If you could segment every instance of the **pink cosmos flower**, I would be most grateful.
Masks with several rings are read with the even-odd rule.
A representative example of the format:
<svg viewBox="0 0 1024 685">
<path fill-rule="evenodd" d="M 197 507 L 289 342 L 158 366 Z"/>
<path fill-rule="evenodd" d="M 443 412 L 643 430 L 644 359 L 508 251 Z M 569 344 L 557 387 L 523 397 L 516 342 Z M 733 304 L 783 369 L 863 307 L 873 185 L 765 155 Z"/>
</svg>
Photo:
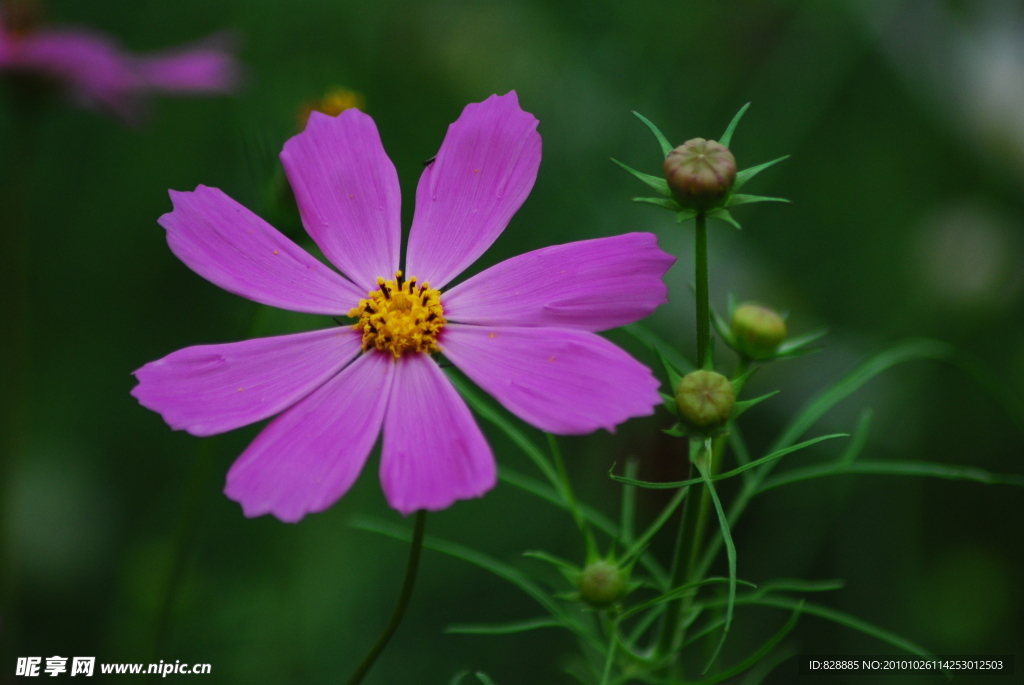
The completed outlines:
<svg viewBox="0 0 1024 685">
<path fill-rule="evenodd" d="M 388 503 L 402 513 L 446 508 L 456 500 L 480 496 L 496 484 L 492 452 L 465 404 L 431 355 L 438 351 L 517 416 L 545 431 L 578 435 L 654 412 L 658 383 L 647 368 L 594 332 L 637 321 L 667 300 L 662 276 L 675 260 L 658 249 L 654 234 L 636 233 L 548 247 L 510 259 L 440 292 L 494 242 L 531 191 L 542 154 L 536 118 L 520 109 L 515 92 L 468 106 L 449 130 L 435 160 L 422 172 L 405 259 L 405 280 L 400 273 L 400 185 L 371 117 L 353 108 L 334 118 L 313 111 L 305 131 L 286 142 L 281 157 L 307 232 L 344 277 L 326 267 L 242 205 L 215 189 L 199 185 L 194 192 L 170 192 L 175 209 L 161 218 L 171 250 L 194 271 L 228 291 L 267 305 L 303 312 L 357 317 L 355 326 L 179 350 L 134 372 L 139 382 L 132 392 L 142 405 L 160 413 L 171 427 L 205 437 L 277 415 L 230 468 L 224 493 L 241 503 L 247 517 L 271 513 L 288 523 L 330 506 L 350 488 L 383 428 L 380 477 Z"/>
<path fill-rule="evenodd" d="M 153 92 L 184 93 L 227 93 L 237 85 L 239 68 L 233 56 L 221 45 L 222 39 L 210 40 L 188 47 L 147 55 L 137 55 L 126 52 L 108 37 L 84 29 L 70 28 L 35 28 L 34 22 L 20 22 L 13 11 L 1 11 L 0 16 L 0 71 L 40 76 L 57 82 L 68 89 L 83 105 L 108 109 L 129 122 L 137 117 L 144 95 Z"/>
</svg>

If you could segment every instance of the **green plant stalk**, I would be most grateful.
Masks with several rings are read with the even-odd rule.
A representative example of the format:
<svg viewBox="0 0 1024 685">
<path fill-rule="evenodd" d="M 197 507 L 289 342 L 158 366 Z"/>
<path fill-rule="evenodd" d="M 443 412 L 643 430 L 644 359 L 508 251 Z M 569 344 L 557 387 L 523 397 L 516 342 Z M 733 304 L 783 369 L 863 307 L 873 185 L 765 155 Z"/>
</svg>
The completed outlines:
<svg viewBox="0 0 1024 685">
<path fill-rule="evenodd" d="M 375 643 L 348 681 L 346 685 L 358 685 L 367 674 L 398 628 L 403 618 L 411 599 L 414 587 L 423 545 L 426 517 L 426 510 L 418 510 L 416 514 L 415 524 L 408 562 L 405 576 L 397 604 L 388 623 Z"/>
<path fill-rule="evenodd" d="M 581 511 L 577 500 L 556 438 L 553 434 L 547 433 L 549 447 L 553 458 L 560 482 L 563 496 L 568 506 L 576 524 L 584 538 L 588 559 L 588 563 L 597 559 L 598 553 L 596 542 L 585 517 Z"/>
<path fill-rule="evenodd" d="M 708 259 L 706 215 L 701 211 L 695 218 L 695 281 L 697 356 L 696 363 L 699 369 L 704 367 L 710 342 L 710 330 L 711 326 L 708 278 Z M 690 579 L 692 551 L 701 518 L 706 519 L 706 509 L 704 485 L 695 484 L 690 487 L 685 503 L 671 568 L 670 591 L 687 583 Z M 672 652 L 683 604 L 681 599 L 669 604 L 666 609 L 655 650 L 656 657 L 664 657 Z M 691 440 L 689 444 L 691 462 L 700 456 L 699 452 L 695 452 L 699 443 Z M 687 479 L 693 476 L 692 462 Z"/>
<path fill-rule="evenodd" d="M 707 233 L 706 216 L 702 211 L 695 218 L 695 273 L 697 354 L 696 363 L 699 368 L 703 368 L 707 360 L 707 353 L 710 342 L 710 332 L 711 328 L 709 294 Z"/>
</svg>

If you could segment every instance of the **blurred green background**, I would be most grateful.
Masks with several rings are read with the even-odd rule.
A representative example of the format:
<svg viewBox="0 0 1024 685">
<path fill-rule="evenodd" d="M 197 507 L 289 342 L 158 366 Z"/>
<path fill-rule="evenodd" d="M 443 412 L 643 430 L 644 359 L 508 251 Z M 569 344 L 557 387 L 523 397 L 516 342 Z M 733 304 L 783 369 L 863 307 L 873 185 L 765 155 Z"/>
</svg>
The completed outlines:
<svg viewBox="0 0 1024 685">
<path fill-rule="evenodd" d="M 502 237 L 473 270 L 548 244 L 638 230 L 657 232 L 662 248 L 680 257 L 668 276 L 672 300 L 651 318 L 650 326 L 692 353 L 691 232 L 662 210 L 629 202 L 645 188 L 608 161 L 609 155 L 654 174 L 660 166 L 657 144 L 629 111 L 642 111 L 674 141 L 718 136 L 743 102 L 754 102 L 732 143 L 741 168 L 791 152 L 792 158 L 753 181 L 748 191 L 789 197 L 792 205 L 760 204 L 735 210 L 743 232 L 715 223 L 710 238 L 713 304 L 722 311 L 728 291 L 789 311 L 792 333 L 828 326 L 824 352 L 763 370 L 750 391 L 784 391 L 745 417 L 748 442 L 763 450 L 788 415 L 867 354 L 908 335 L 951 341 L 983 358 L 1017 397 L 1024 387 L 1024 12 L 1018 3 L 941 1 L 651 0 L 222 1 L 54 0 L 46 5 L 51 21 L 94 26 L 139 52 L 166 48 L 227 29 L 236 37 L 248 80 L 235 98 L 156 99 L 143 126 L 134 129 L 58 99 L 47 108 L 28 175 L 31 353 L 26 434 L 10 465 L 3 503 L 13 575 L 14 614 L 2 617 L 6 655 L 94 655 L 102 662 L 145 660 L 186 509 L 197 517 L 159 660 L 212 663 L 211 683 L 343 682 L 385 622 L 401 582 L 407 546 L 348 526 L 355 513 L 401 521 L 384 503 L 372 458 L 353 491 L 328 511 L 289 526 L 269 517 L 251 520 L 220 493 L 226 469 L 260 427 L 203 440 L 173 431 L 129 396 L 133 369 L 184 346 L 332 325 L 328 318 L 277 313 L 222 291 L 191 272 L 170 253 L 156 219 L 171 209 L 166 190 L 217 186 L 308 246 L 295 216 L 266 204 L 281 143 L 295 133 L 295 111 L 337 85 L 361 92 L 400 176 L 407 227 L 418 175 L 465 104 L 512 89 L 539 120 L 545 153 L 534 191 Z M 741 578 L 845 578 L 846 589 L 816 598 L 947 654 L 1024 654 L 1024 498 L 1019 488 L 903 478 L 841 477 L 788 486 L 759 498 L 735 531 Z M 568 634 L 549 630 L 502 638 L 445 635 L 445 625 L 537 617 L 541 611 L 520 591 L 462 562 L 428 551 L 407 620 L 366 683 L 446 683 L 462 669 L 484 670 L 500 685 L 571 682 L 562 671 L 576 648 Z M 885 374 L 829 415 L 810 434 L 849 430 L 863 405 L 876 411 L 867 457 L 929 460 L 1024 473 L 1024 441 L 1005 411 L 962 372 L 919 362 Z M 503 483 L 491 493 L 430 517 L 427 532 L 478 548 L 525 569 L 540 570 L 520 552 L 540 548 L 579 560 L 583 552 L 568 515 Z M 672 479 L 683 473 L 680 441 L 660 434 L 670 417 L 656 416 L 562 444 L 584 499 L 614 515 L 620 490 L 605 477 L 612 463 L 638 456 L 646 479 Z M 809 616 L 788 639 L 802 653 L 894 654 L 893 648 Z M 784 621 L 782 612 L 741 609 L 725 657 L 744 655 Z M 11 157 L 11 92 L 0 90 L 0 164 Z M 531 467 L 508 441 L 485 425 L 500 462 L 532 474 Z M 663 492 L 640 492 L 640 519 L 647 522 L 665 501 Z M 828 459 L 843 447 L 827 443 L 791 463 Z M 653 364 L 643 348 L 614 331 L 610 337 Z M 189 510 L 185 495 L 198 477 L 203 496 Z M 765 682 L 789 682 L 796 671 L 784 665 Z M 0 682 L 13 681 L 14 661 L 0 665 Z M 203 450 L 210 450 L 209 472 L 195 472 Z M 653 549 L 667 562 L 669 533 Z M 855 682 L 916 682 L 860 676 Z"/>
</svg>

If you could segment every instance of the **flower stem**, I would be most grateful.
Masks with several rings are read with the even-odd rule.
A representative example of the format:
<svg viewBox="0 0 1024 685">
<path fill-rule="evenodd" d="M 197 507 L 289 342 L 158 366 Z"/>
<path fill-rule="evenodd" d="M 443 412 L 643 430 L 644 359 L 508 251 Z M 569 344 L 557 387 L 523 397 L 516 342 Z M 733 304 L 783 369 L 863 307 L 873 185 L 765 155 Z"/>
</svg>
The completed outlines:
<svg viewBox="0 0 1024 685">
<path fill-rule="evenodd" d="M 689 581 L 703 538 L 703 531 L 707 516 L 706 494 L 703 484 L 693 484 L 690 489 L 685 502 L 671 569 L 670 590 L 680 587 Z M 698 368 L 704 368 L 707 361 L 710 342 L 710 318 L 707 233 L 706 215 L 701 211 L 695 218 L 695 269 L 697 361 Z M 672 602 L 667 606 L 655 651 L 657 656 L 665 657 L 673 651 L 684 602 L 682 598 Z M 704 447 L 700 441 L 692 439 L 689 443 L 690 469 L 688 479 L 693 477 L 693 461 L 700 458 L 707 458 L 714 464 L 716 460 L 712 455 L 703 455 Z M 721 452 L 724 447 L 719 449 L 717 440 L 715 452 Z"/>
<path fill-rule="evenodd" d="M 698 368 L 705 368 L 710 340 L 710 319 L 707 234 L 706 217 L 702 211 L 695 218 L 695 274 L 697 355 L 696 362 Z"/>
<path fill-rule="evenodd" d="M 426 519 L 426 510 L 419 510 L 416 514 L 415 525 L 406 573 L 397 604 L 388 623 L 376 642 L 347 682 L 347 685 L 358 685 L 367 674 L 396 631 L 403 618 L 412 596 L 416 578 L 422 549 Z"/>
</svg>

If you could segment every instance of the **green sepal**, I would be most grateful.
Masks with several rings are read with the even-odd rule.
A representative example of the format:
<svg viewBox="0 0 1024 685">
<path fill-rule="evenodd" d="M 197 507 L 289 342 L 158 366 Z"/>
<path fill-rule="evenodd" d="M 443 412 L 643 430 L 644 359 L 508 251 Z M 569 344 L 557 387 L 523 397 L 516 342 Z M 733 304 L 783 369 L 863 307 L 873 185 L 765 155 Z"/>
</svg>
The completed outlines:
<svg viewBox="0 0 1024 685">
<path fill-rule="evenodd" d="M 678 416 L 678 410 L 675 399 L 674 397 L 665 393 L 659 393 L 663 401 L 663 404 L 668 411 L 673 415 Z"/>
<path fill-rule="evenodd" d="M 721 317 L 713 307 L 711 308 L 712 318 L 712 322 L 718 334 L 726 345 L 732 349 L 737 349 L 737 345 L 732 333 L 730 323 Z M 732 313 L 730 310 L 730 320 Z"/>
<path fill-rule="evenodd" d="M 639 197 L 635 197 L 631 199 L 636 202 L 651 204 L 657 206 L 676 212 L 682 211 L 680 207 L 676 201 L 670 198 Z"/>
<path fill-rule="evenodd" d="M 746 383 L 753 374 L 756 373 L 759 367 L 752 367 L 737 378 L 731 381 L 735 396 L 738 397 Z"/>
<path fill-rule="evenodd" d="M 757 404 L 779 393 L 779 390 L 775 390 L 759 397 L 748 400 L 741 401 L 737 401 L 734 406 L 733 412 L 730 418 L 735 419 L 749 409 Z"/>
<path fill-rule="evenodd" d="M 656 348 L 656 351 L 669 380 L 670 389 L 674 395 L 680 383 L 684 374 L 679 371 L 665 355 L 661 350 Z"/>
<path fill-rule="evenodd" d="M 687 221 L 696 217 L 698 213 L 696 210 L 690 209 L 684 209 L 679 211 L 676 219 L 677 223 L 681 224 Z"/>
<path fill-rule="evenodd" d="M 632 113 L 654 134 L 662 150 L 663 156 L 666 158 L 673 148 L 671 144 L 658 128 L 649 120 L 645 117 L 634 110 Z"/>
<path fill-rule="evenodd" d="M 790 155 L 786 155 L 761 164 L 738 172 L 731 191 L 733 195 L 746 183 L 752 178 L 762 171 L 790 157 Z"/>
<path fill-rule="evenodd" d="M 675 437 L 686 437 L 688 434 L 685 427 L 680 423 L 675 423 L 672 427 L 667 429 L 663 429 L 663 432 L 668 435 Z"/>
<path fill-rule="evenodd" d="M 742 106 L 735 116 L 733 118 L 718 142 L 725 147 L 730 147 L 731 139 L 736 128 L 741 119 L 749 107 L 751 103 L 749 102 Z"/>
<path fill-rule="evenodd" d="M 614 158 L 610 158 L 612 162 L 645 183 L 656 191 L 666 197 L 670 197 L 671 193 L 667 181 L 663 178 L 647 174 L 634 169 Z"/>
<path fill-rule="evenodd" d="M 820 329 L 803 335 L 785 340 L 780 345 L 776 352 L 776 356 L 797 356 L 801 354 L 806 354 L 813 351 L 817 351 L 818 348 L 810 349 L 806 348 L 809 344 L 823 337 L 828 333 L 828 329 Z"/>
<path fill-rule="evenodd" d="M 741 225 L 734 219 L 728 210 L 722 207 L 709 211 L 707 214 L 708 217 L 718 219 L 730 224 L 737 229 L 742 229 Z"/>
<path fill-rule="evenodd" d="M 779 202 L 790 203 L 790 199 L 767 196 L 762 196 L 743 194 L 732 194 L 726 203 L 726 207 L 735 206 L 745 204 L 761 202 Z"/>
</svg>

